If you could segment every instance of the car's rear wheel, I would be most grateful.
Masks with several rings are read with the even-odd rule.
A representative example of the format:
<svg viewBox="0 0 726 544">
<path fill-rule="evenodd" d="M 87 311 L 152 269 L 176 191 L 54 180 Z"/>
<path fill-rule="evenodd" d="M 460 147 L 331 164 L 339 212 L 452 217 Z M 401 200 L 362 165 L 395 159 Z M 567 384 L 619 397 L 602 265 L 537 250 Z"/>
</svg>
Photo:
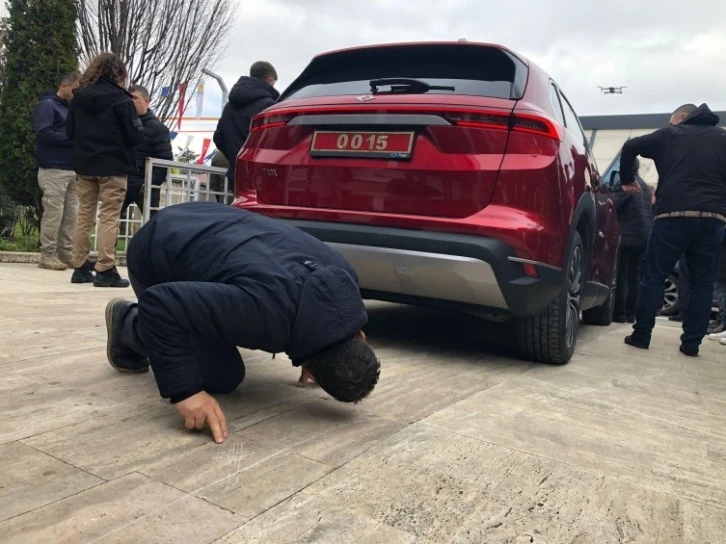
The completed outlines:
<svg viewBox="0 0 726 544">
<path fill-rule="evenodd" d="M 610 287 L 608 300 L 600 306 L 582 312 L 583 323 L 591 325 L 608 326 L 612 323 L 615 307 L 617 292 L 617 279 L 620 255 L 616 255 L 612 274 L 612 278 Z"/>
<path fill-rule="evenodd" d="M 670 275 L 666 280 L 665 285 L 663 305 L 661 309 L 661 315 L 667 316 L 679 314 L 679 303 L 678 280 L 674 275 Z"/>
<path fill-rule="evenodd" d="M 545 363 L 560 364 L 567 363 L 574 353 L 579 326 L 582 294 L 585 280 L 584 268 L 585 264 L 584 249 L 580 234 L 576 233 L 569 253 L 567 271 L 561 291 L 555 300 L 538 316 L 517 318 L 517 339 L 520 352 L 525 358 Z"/>
</svg>

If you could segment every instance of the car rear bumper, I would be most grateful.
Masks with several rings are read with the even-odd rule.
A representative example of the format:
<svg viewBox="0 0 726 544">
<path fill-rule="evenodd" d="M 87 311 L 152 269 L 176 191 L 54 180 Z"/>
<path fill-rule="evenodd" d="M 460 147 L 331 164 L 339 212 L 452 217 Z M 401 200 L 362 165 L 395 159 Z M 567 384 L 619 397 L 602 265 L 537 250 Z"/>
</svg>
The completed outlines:
<svg viewBox="0 0 726 544">
<path fill-rule="evenodd" d="M 538 314 L 556 298 L 564 282 L 562 270 L 546 264 L 531 262 L 537 272 L 537 277 L 528 276 L 523 265 L 512 248 L 500 240 L 476 236 L 349 224 L 294 220 L 284 220 L 332 246 L 345 256 L 358 272 L 361 291 L 364 297 L 396 302 L 431 305 L 497 313 L 510 313 L 521 316 Z"/>
</svg>

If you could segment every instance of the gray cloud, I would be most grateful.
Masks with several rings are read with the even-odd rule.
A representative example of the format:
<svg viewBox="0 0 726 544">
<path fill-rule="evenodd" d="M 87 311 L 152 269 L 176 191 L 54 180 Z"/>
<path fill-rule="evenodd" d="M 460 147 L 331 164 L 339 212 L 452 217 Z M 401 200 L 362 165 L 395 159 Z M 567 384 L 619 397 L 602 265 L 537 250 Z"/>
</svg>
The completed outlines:
<svg viewBox="0 0 726 544">
<path fill-rule="evenodd" d="M 241 0 L 228 54 L 217 68 L 231 85 L 256 59 L 270 60 L 278 70 L 282 89 L 299 74 L 314 55 L 334 49 L 387 42 L 467 39 L 477 41 L 500 43 L 524 55 L 544 68 L 564 89 L 580 114 L 660 112 L 669 111 L 684 102 L 707 102 L 715 109 L 726 109 L 726 74 L 722 69 L 726 43 L 726 3 L 721 0 L 698 0 L 698 10 L 687 11 L 682 0 L 610 0 L 606 2 L 588 2 L 581 0 L 511 0 L 504 2 L 465 0 L 366 0 Z M 600 95 L 597 85 L 627 85 L 626 94 L 611 96 Z M 210 100 L 219 93 L 210 88 Z"/>
</svg>

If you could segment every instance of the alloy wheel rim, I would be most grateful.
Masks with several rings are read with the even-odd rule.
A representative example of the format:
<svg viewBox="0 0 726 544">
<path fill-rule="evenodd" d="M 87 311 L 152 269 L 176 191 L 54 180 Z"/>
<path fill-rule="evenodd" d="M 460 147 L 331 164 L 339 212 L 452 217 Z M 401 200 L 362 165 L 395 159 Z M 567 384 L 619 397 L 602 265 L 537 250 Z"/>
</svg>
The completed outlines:
<svg viewBox="0 0 726 544">
<path fill-rule="evenodd" d="M 575 342 L 576 333 L 580 312 L 580 302 L 582 291 L 582 281 L 583 275 L 582 266 L 583 260 L 582 247 L 576 246 L 573 252 L 568 271 L 567 307 L 566 322 L 566 344 L 569 349 Z"/>
<path fill-rule="evenodd" d="M 618 283 L 617 280 L 619 268 L 619 257 L 617 257 L 615 261 L 615 265 L 612 272 L 613 278 L 610 293 L 609 308 L 610 316 L 613 315 L 616 303 L 616 297 Z"/>
<path fill-rule="evenodd" d="M 671 308 L 677 303 L 678 299 L 678 291 L 676 285 L 670 278 L 666 280 L 666 285 L 664 293 L 664 298 L 663 311 Z"/>
</svg>

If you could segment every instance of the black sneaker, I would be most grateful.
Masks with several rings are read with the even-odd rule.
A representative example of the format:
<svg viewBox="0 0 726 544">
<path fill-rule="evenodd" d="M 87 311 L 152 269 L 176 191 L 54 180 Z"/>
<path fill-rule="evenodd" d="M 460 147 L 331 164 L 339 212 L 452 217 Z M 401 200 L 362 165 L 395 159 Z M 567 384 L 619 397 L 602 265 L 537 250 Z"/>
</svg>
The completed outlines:
<svg viewBox="0 0 726 544">
<path fill-rule="evenodd" d="M 94 282 L 93 265 L 90 261 L 86 261 L 86 263 L 80 267 L 75 269 L 72 275 L 71 282 L 75 284 L 92 283 Z"/>
<path fill-rule="evenodd" d="M 698 357 L 699 355 L 699 348 L 697 347 L 688 347 L 684 345 L 681 345 L 679 349 L 681 353 L 689 357 Z"/>
<path fill-rule="evenodd" d="M 96 272 L 96 276 L 94 282 L 94 286 L 99 287 L 124 288 L 129 287 L 130 283 L 129 280 L 122 279 L 115 266 L 111 269 L 103 272 Z"/>
<path fill-rule="evenodd" d="M 143 356 L 124 346 L 121 340 L 121 336 L 124 318 L 133 307 L 134 303 L 120 299 L 114 299 L 108 303 L 105 312 L 105 316 L 108 336 L 107 343 L 107 357 L 109 362 L 113 368 L 120 372 L 127 373 L 143 373 L 148 371 L 149 367 L 148 360 Z"/>
<path fill-rule="evenodd" d="M 668 319 L 671 322 L 677 322 L 682 323 L 684 319 L 684 318 L 681 314 L 677 314 L 675 315 L 669 316 Z"/>
<path fill-rule="evenodd" d="M 635 322 L 635 317 L 633 316 L 627 316 L 626 319 L 627 323 L 632 324 L 636 323 Z"/>
<path fill-rule="evenodd" d="M 639 349 L 648 350 L 649 348 L 649 342 L 646 342 L 637 338 L 633 335 L 629 335 L 624 340 L 625 344 L 626 344 Z"/>
</svg>

